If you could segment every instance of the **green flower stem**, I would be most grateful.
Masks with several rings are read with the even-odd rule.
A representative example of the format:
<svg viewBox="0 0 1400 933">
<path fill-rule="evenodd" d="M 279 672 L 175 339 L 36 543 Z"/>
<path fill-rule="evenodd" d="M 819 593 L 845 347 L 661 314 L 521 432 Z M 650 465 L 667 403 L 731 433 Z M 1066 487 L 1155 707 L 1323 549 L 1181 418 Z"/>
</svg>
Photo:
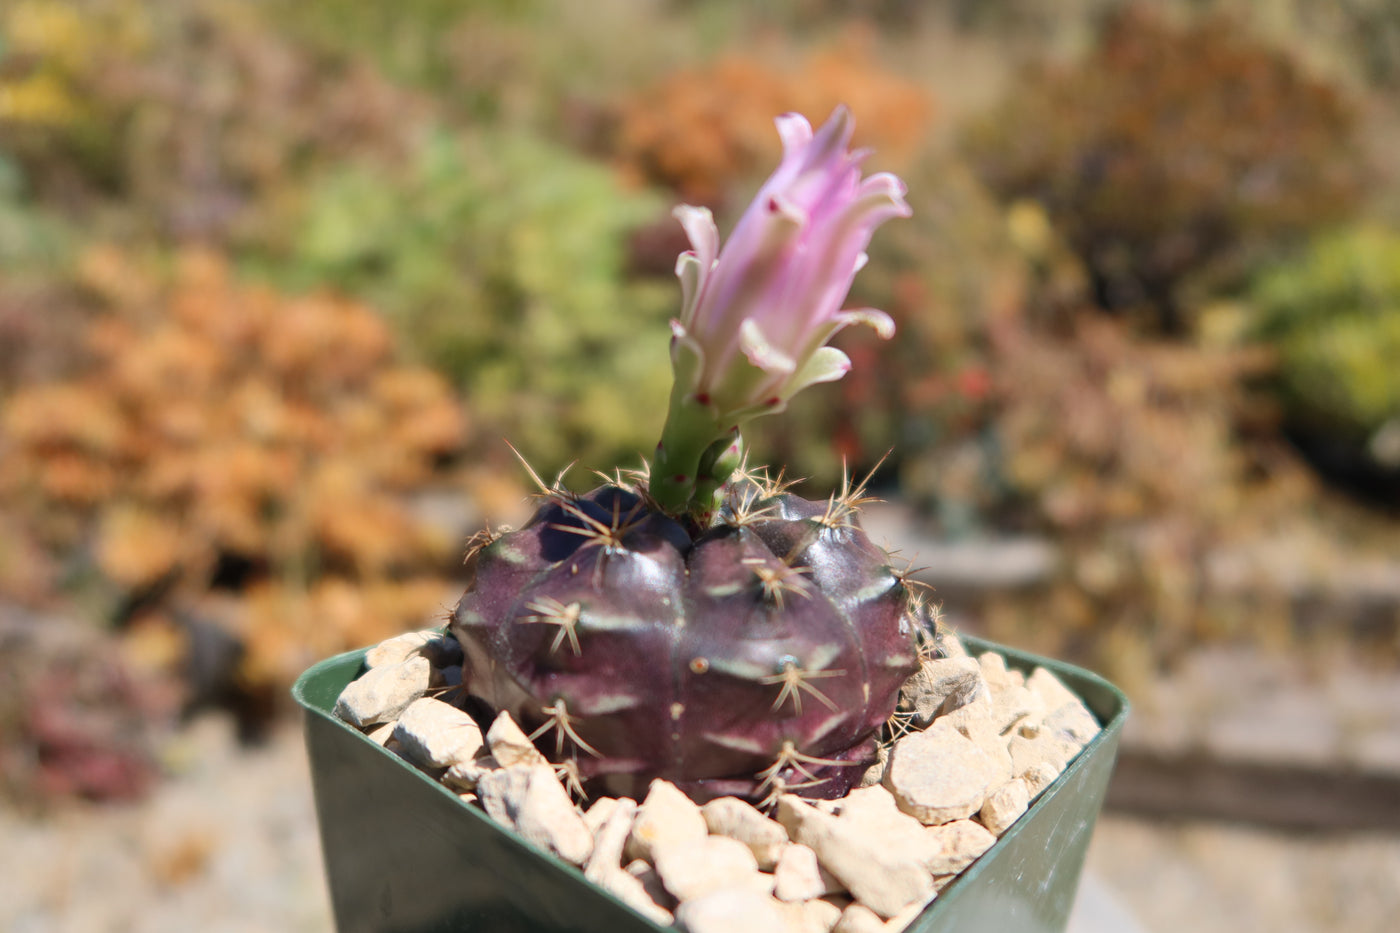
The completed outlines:
<svg viewBox="0 0 1400 933">
<path fill-rule="evenodd" d="M 737 427 L 720 425 L 714 407 L 691 398 L 678 398 L 673 394 L 667 420 L 650 469 L 650 494 L 658 505 L 669 514 L 676 516 L 689 513 L 696 516 L 713 510 L 714 495 L 737 464 L 741 446 Z M 705 502 L 696 495 L 703 491 Z"/>
</svg>

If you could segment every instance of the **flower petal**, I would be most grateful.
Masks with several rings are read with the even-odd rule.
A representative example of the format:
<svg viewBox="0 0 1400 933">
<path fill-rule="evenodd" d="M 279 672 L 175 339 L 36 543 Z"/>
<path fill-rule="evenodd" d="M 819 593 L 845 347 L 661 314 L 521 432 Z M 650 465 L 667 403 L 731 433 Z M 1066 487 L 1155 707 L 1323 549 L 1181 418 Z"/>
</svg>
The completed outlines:
<svg viewBox="0 0 1400 933">
<path fill-rule="evenodd" d="M 774 121 L 784 149 L 784 159 L 800 154 L 801 150 L 812 140 L 812 127 L 805 117 L 795 112 L 790 112 L 778 116 Z"/>
<path fill-rule="evenodd" d="M 851 369 L 851 361 L 845 353 L 835 347 L 825 346 L 815 351 L 789 381 L 783 394 L 788 397 L 813 384 L 840 380 Z"/>
<path fill-rule="evenodd" d="M 702 268 L 702 263 L 694 251 L 685 251 L 678 256 L 675 271 L 681 285 L 682 293 L 682 304 L 680 321 L 688 327 L 693 321 L 696 305 L 708 271 Z"/>
<path fill-rule="evenodd" d="M 707 273 L 713 266 L 719 254 L 719 235 L 711 211 L 707 208 L 688 205 L 679 205 L 671 213 L 681 224 L 699 261 L 702 274 Z"/>
<path fill-rule="evenodd" d="M 889 339 L 893 337 L 896 331 L 895 321 L 884 311 L 872 308 L 862 308 L 843 311 L 835 316 L 840 328 L 852 325 L 861 324 L 872 327 L 881 339 Z"/>
<path fill-rule="evenodd" d="M 740 347 L 751 363 L 763 371 L 771 373 L 793 373 L 797 367 L 796 361 L 769 342 L 758 325 L 752 319 L 747 319 L 740 325 Z"/>
</svg>

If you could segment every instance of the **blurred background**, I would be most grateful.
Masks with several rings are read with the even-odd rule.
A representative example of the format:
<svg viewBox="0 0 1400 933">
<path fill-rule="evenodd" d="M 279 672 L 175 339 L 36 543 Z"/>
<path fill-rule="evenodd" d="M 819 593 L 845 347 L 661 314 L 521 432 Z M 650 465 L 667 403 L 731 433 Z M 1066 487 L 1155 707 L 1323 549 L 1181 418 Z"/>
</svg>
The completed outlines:
<svg viewBox="0 0 1400 933">
<path fill-rule="evenodd" d="M 354 0 L 7 0 L 0 8 L 0 801 L 0 927 L 12 930 L 329 930 L 290 681 L 315 659 L 438 622 L 457 597 L 464 541 L 482 525 L 520 521 L 530 485 L 507 440 L 543 475 L 635 465 L 659 435 L 670 376 L 665 323 L 678 306 L 676 202 L 709 205 L 726 232 L 780 153 L 772 116 L 793 109 L 820 123 L 838 102 L 852 107 L 870 168 L 901 174 L 915 215 L 882 228 L 850 302 L 887 309 L 901 330 L 895 342 L 842 334 L 855 371 L 754 428 L 756 458 L 806 477 L 809 496 L 877 467 L 868 528 L 918 569 L 957 628 L 1094 667 L 1125 687 L 1137 706 L 1089 869 L 1144 930 L 1388 930 L 1400 907 L 1400 10 L 1397 0 L 936 0 L 708 0 Z"/>
</svg>

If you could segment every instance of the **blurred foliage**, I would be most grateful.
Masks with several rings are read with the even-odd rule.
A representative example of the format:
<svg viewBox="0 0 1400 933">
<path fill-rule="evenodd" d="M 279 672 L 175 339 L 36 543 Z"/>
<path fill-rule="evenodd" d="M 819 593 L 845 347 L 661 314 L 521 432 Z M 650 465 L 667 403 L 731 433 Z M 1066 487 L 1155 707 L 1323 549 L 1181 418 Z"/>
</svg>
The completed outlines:
<svg viewBox="0 0 1400 933">
<path fill-rule="evenodd" d="M 1287 54 L 1254 40 L 1233 20 L 1209 17 L 1174 26 L 1158 9 L 1136 3 L 1110 17 L 1093 52 L 1073 65 L 1039 64 L 1022 76 L 1007 101 L 968 130 L 967 148 L 982 179 L 1005 200 L 1028 198 L 1039 201 L 1090 274 L 1095 301 L 1104 309 L 1147 309 L 1165 332 L 1180 334 L 1187 328 L 1188 288 L 1204 275 L 1231 278 L 1283 241 L 1350 214 L 1363 191 L 1364 173 L 1355 141 L 1355 115 L 1339 89 L 1311 76 Z"/>
<path fill-rule="evenodd" d="M 1280 363 L 1277 379 L 1287 416 L 1298 432 L 1350 448 L 1360 468 L 1390 474 L 1389 492 L 1400 491 L 1400 330 L 1400 233 L 1377 227 L 1360 227 L 1319 238 L 1302 257 L 1264 271 L 1250 292 L 1256 315 L 1255 336 L 1278 348 Z"/>
<path fill-rule="evenodd" d="M 791 111 L 803 113 L 816 126 L 839 104 L 846 103 L 858 117 L 855 145 L 875 147 L 887 164 L 906 164 L 924 141 L 934 111 L 930 91 L 878 66 L 870 33 L 855 30 L 840 46 L 812 53 L 797 68 L 783 69 L 769 59 L 731 53 L 703 66 L 677 70 L 623 102 L 615 146 L 623 163 L 640 176 L 669 186 L 695 204 L 717 205 L 738 181 L 773 165 L 782 152 L 772 123 L 775 115 Z"/>
<path fill-rule="evenodd" d="M 660 215 L 663 204 L 646 193 L 624 189 L 608 169 L 528 135 L 484 133 L 459 138 L 441 134 L 427 137 L 404 169 L 388 177 L 374 164 L 351 163 L 321 176 L 309 190 L 281 249 L 265 263 L 271 272 L 297 285 L 328 284 L 371 301 L 388 315 L 408 350 L 446 374 L 460 388 L 491 438 L 504 436 L 541 469 L 552 472 L 575 460 L 598 470 L 638 459 L 658 437 L 664 404 L 645 414 L 631 414 L 637 398 L 665 398 L 670 377 L 665 321 L 678 296 L 674 283 L 630 282 L 623 277 L 627 243 L 633 228 Z"/>
<path fill-rule="evenodd" d="M 1004 483 L 1007 495 L 1002 505 L 1016 525 L 1044 533 L 1060 544 L 1063 566 L 1044 591 L 1032 595 L 1035 611 L 1012 597 L 992 619 L 1003 637 L 1087 656 L 1110 671 L 1123 669 L 1124 637 L 1149 656 L 1165 657 L 1204 636 L 1231 634 L 1213 615 L 1206 575 L 1208 555 L 1241 532 L 1268 526 L 1272 512 L 1294 510 L 1301 502 L 1295 469 L 1273 463 L 1271 447 L 1241 442 L 1240 425 L 1268 421 L 1267 407 L 1245 386 L 1273 364 L 1268 349 L 1228 345 L 1187 344 L 1134 334 L 1126 324 L 1081 312 L 1055 328 L 1038 327 L 1010 312 L 989 322 L 996 416 L 991 429 L 996 443 L 961 451 L 963 460 L 983 458 Z"/>
<path fill-rule="evenodd" d="M 413 518 L 404 495 L 434 478 L 437 461 L 462 447 L 467 425 L 442 379 L 428 370 L 394 364 L 392 337 L 379 317 L 361 306 L 325 296 L 290 298 L 231 282 L 223 263 L 207 253 L 184 253 L 169 277 L 123 254 L 99 249 L 84 260 L 84 280 L 110 308 L 87 330 L 91 359 L 75 378 L 27 386 L 11 396 L 3 410 L 5 445 L 0 451 L 0 498 L 71 577 L 97 570 L 126 605 L 189 605 L 214 586 L 261 584 L 300 593 L 331 579 L 398 591 L 401 600 L 357 627 L 336 628 L 345 615 L 281 619 L 266 631 L 245 630 L 248 676 L 292 675 L 308 654 L 268 656 L 259 650 L 315 628 L 321 636 L 303 641 L 321 651 L 354 645 L 420 620 L 429 609 L 421 576 L 444 563 L 458 543 L 438 539 Z"/>
<path fill-rule="evenodd" d="M 247 5 L 225 0 L 167 0 L 150 4 L 137 0 L 20 0 L 0 15 L 5 48 L 0 64 L 0 143 L 42 200 L 118 236 L 155 236 L 208 241 L 255 235 L 260 212 L 269 209 L 289 181 L 352 152 L 390 157 L 403 151 L 416 132 L 423 105 L 355 60 L 315 55 L 266 29 Z"/>
</svg>

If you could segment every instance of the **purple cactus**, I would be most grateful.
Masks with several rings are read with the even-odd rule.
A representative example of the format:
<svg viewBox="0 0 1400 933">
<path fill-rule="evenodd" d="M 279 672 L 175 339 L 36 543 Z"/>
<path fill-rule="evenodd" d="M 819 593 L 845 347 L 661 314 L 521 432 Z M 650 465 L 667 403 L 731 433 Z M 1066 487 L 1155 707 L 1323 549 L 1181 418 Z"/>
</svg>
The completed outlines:
<svg viewBox="0 0 1400 933">
<path fill-rule="evenodd" d="M 765 801 L 792 789 L 823 798 L 845 794 L 875 758 L 877 739 L 930 638 L 928 613 L 858 524 L 859 487 L 818 503 L 791 495 L 783 485 L 736 470 L 743 457 L 741 429 L 752 418 L 780 410 L 804 386 L 840 378 L 850 361 L 826 341 L 845 325 L 866 322 L 887 338 L 894 323 L 879 310 L 840 310 L 873 231 L 883 221 L 908 214 L 903 184 L 892 175 L 860 176 L 864 152 L 850 153 L 851 116 L 841 107 L 817 133 L 794 113 L 777 119 L 785 156 L 722 248 L 708 211 L 684 207 L 677 212 L 694 246 L 678 262 L 684 308 L 672 327 L 673 388 L 668 417 L 648 474 L 576 495 L 555 485 L 527 526 L 489 542 L 472 554 L 474 582 L 457 606 L 451 628 L 465 648 L 464 684 L 492 709 L 508 711 L 583 790 L 640 797 L 654 778 L 670 779 L 699 800 L 729 794 Z"/>
<path fill-rule="evenodd" d="M 805 500 L 746 474 L 729 484 L 724 504 L 711 525 L 694 534 L 655 508 L 638 486 L 606 485 L 579 497 L 556 488 L 527 525 L 480 548 L 473 556 L 474 583 L 457 606 L 451 629 L 465 647 L 464 681 L 470 693 L 514 717 L 552 759 L 568 768 L 588 791 L 640 797 L 653 777 L 666 778 L 700 800 L 731 794 L 759 801 L 793 788 L 813 797 L 842 796 L 875 757 L 878 732 L 892 714 L 903 682 L 918 668 L 919 632 L 930 630 L 926 613 L 886 554 L 867 539 L 856 515 L 860 489 L 823 502 Z"/>
</svg>

